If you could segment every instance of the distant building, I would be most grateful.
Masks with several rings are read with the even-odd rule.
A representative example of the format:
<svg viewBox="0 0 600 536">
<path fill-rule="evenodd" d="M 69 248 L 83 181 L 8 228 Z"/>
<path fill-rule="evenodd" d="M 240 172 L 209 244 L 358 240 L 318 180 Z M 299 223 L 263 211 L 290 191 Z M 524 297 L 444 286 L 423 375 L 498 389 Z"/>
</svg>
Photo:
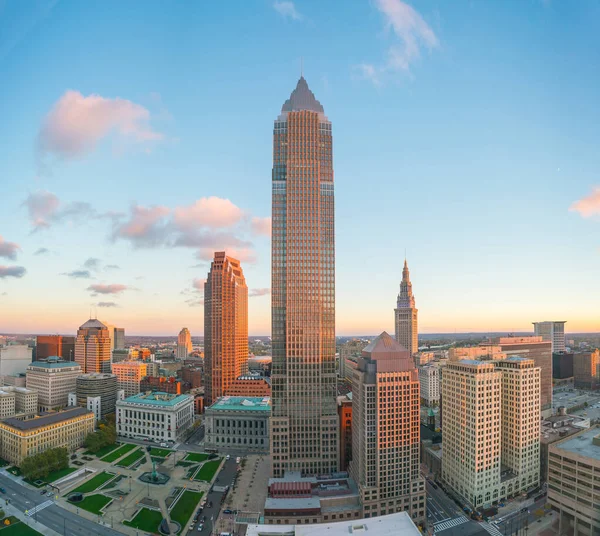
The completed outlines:
<svg viewBox="0 0 600 536">
<path fill-rule="evenodd" d="M 51 357 L 57 356 L 66 361 L 74 361 L 75 357 L 75 337 L 71 336 L 53 335 L 38 335 L 36 338 L 36 361 L 41 361 Z"/>
<path fill-rule="evenodd" d="M 339 372 L 340 378 L 344 379 L 350 377 L 352 373 L 350 371 L 347 376 L 346 370 L 346 361 L 349 357 L 354 356 L 360 356 L 363 348 L 367 345 L 369 341 L 358 339 L 353 339 L 340 346 L 339 357 Z"/>
<path fill-rule="evenodd" d="M 415 365 L 418 366 L 422 366 L 434 361 L 435 357 L 435 356 L 434 352 L 418 352 L 412 357 L 414 357 Z"/>
<path fill-rule="evenodd" d="M 204 340 L 205 362 L 205 397 L 206 405 L 210 405 L 218 398 L 225 394 L 229 386 L 236 378 L 247 373 L 248 351 L 248 290 L 240 261 L 228 256 L 223 252 L 216 252 L 204 286 Z"/>
<path fill-rule="evenodd" d="M 600 469 L 600 427 L 596 426 L 561 440 L 549 446 L 548 463 L 548 501 L 554 510 L 558 512 L 559 518 L 558 534 L 572 534 L 576 536 L 598 536 L 600 532 L 600 511 L 597 498 Z"/>
<path fill-rule="evenodd" d="M 22 419 L 32 417 L 37 413 L 38 395 L 37 391 L 21 387 L 15 387 L 5 386 L 0 389 L 0 419 L 4 419 L 17 416 Z"/>
<path fill-rule="evenodd" d="M 536 366 L 541 368 L 541 396 L 540 400 L 542 416 L 547 417 L 551 415 L 552 411 L 552 342 L 543 340 L 541 336 L 517 337 L 508 337 L 501 337 L 497 340 L 502 352 L 510 356 L 516 356 L 533 359 Z"/>
<path fill-rule="evenodd" d="M 561 379 L 572 378 L 574 375 L 574 371 L 573 364 L 574 354 L 572 353 L 562 352 L 564 353 L 553 353 L 552 358 L 552 375 L 553 379 Z"/>
<path fill-rule="evenodd" d="M 81 368 L 79 364 L 71 361 L 64 361 L 56 357 L 49 357 L 45 362 L 37 361 L 32 363 L 27 367 L 26 378 L 26 384 L 28 388 L 38 391 L 38 399 L 39 411 L 43 412 L 53 410 L 60 409 L 66 406 L 68 402 L 68 394 L 76 391 L 76 385 L 77 377 L 81 375 Z"/>
<path fill-rule="evenodd" d="M 340 471 L 348 471 L 349 465 L 352 458 L 352 400 L 353 394 L 351 392 L 346 395 L 337 396 L 339 425 L 340 427 L 339 433 L 340 447 Z"/>
<path fill-rule="evenodd" d="M 600 350 L 596 349 L 588 352 L 581 352 L 573 354 L 573 365 L 574 387 L 584 389 L 590 389 L 594 390 L 600 388 Z"/>
<path fill-rule="evenodd" d="M 156 392 L 154 393 L 141 393 L 117 402 L 116 409 L 117 432 L 119 436 L 140 439 L 146 438 L 157 441 L 179 441 L 194 422 L 194 400 L 192 396 L 184 394 L 178 395 Z"/>
<path fill-rule="evenodd" d="M 149 392 L 164 392 L 170 394 L 186 394 L 189 390 L 189 385 L 183 382 L 178 380 L 174 377 L 154 376 L 147 376 L 140 381 L 140 392 L 144 393 Z"/>
<path fill-rule="evenodd" d="M 195 366 L 187 366 L 182 367 L 180 371 L 181 378 L 183 382 L 189 384 L 191 388 L 198 388 L 203 386 L 203 379 L 202 368 Z"/>
<path fill-rule="evenodd" d="M 268 378 L 256 376 L 241 376 L 234 380 L 227 389 L 226 394 L 230 396 L 249 397 L 260 397 L 262 398 L 271 396 L 271 386 L 270 379 Z"/>
<path fill-rule="evenodd" d="M 147 364 L 142 361 L 124 361 L 126 362 L 112 363 L 112 373 L 117 376 L 118 384 L 118 389 L 123 389 L 126 397 L 132 396 L 139 393 L 141 389 L 140 386 L 142 379 L 148 375 L 147 370 Z"/>
<path fill-rule="evenodd" d="M 83 373 L 110 373 L 112 345 L 112 340 L 110 336 L 109 329 L 103 323 L 96 319 L 90 319 L 81 326 L 78 331 L 75 346 L 75 360 L 81 367 Z"/>
<path fill-rule="evenodd" d="M 26 345 L 18 345 L 11 345 L 0 347 L 0 376 L 13 375 L 26 372 L 27 367 L 32 361 L 32 348 Z"/>
<path fill-rule="evenodd" d="M 439 367 L 433 364 L 427 364 L 418 368 L 421 402 L 422 404 L 430 407 L 439 405 L 440 397 L 440 374 Z"/>
<path fill-rule="evenodd" d="M 350 464 L 350 474 L 358 485 L 364 517 L 373 517 L 401 511 L 408 511 L 414 520 L 424 521 L 426 512 L 425 482 L 420 473 L 420 403 L 418 374 L 409 351 L 384 331 L 363 349 L 353 381 L 352 460 Z"/>
<path fill-rule="evenodd" d="M 192 351 L 192 347 L 191 336 L 190 332 L 186 326 L 179 333 L 178 338 L 176 356 L 179 359 L 186 359 Z"/>
<path fill-rule="evenodd" d="M 120 328 L 116 327 L 114 329 L 114 350 L 121 349 L 125 349 L 125 332 L 124 328 Z"/>
<path fill-rule="evenodd" d="M 548 341 L 552 343 L 552 353 L 566 352 L 565 331 L 565 325 L 566 321 L 544 321 L 542 322 L 533 322 L 534 328 L 534 336 L 541 336 L 543 341 Z"/>
<path fill-rule="evenodd" d="M 324 536 L 347 536 L 353 534 L 367 534 L 371 536 L 418 536 L 422 534 L 406 512 L 400 512 L 375 518 L 351 519 L 342 519 L 340 514 L 337 520 L 335 513 L 328 516 L 333 518 L 334 522 L 327 522 L 314 525 L 298 524 L 300 525 L 288 524 L 295 517 L 292 513 L 288 514 L 283 513 L 279 521 L 287 524 L 267 525 L 256 525 L 248 524 L 246 536 Z M 289 505 L 293 507 L 295 504 L 292 499 Z M 315 504 L 321 503 L 316 499 Z"/>
<path fill-rule="evenodd" d="M 406 260 L 405 259 L 402 275 L 402 280 L 400 286 L 400 291 L 397 298 L 397 306 L 395 310 L 395 338 L 402 346 L 408 350 L 411 356 L 418 351 L 418 310 L 415 305 L 415 299 L 412 292 L 412 285 Z"/>
<path fill-rule="evenodd" d="M 117 376 L 113 374 L 101 373 L 87 373 L 79 376 L 76 380 L 76 392 L 77 402 L 79 406 L 88 408 L 88 398 L 93 398 L 100 397 L 101 401 L 100 418 L 102 419 L 108 414 L 115 412 L 115 405 L 117 400 L 118 384 Z"/>
<path fill-rule="evenodd" d="M 540 441 L 540 370 L 531 359 L 510 357 L 505 360 L 491 361 L 466 360 L 449 363 L 443 372 L 442 395 L 444 414 L 442 472 L 442 479 L 455 495 L 474 508 L 516 496 L 539 485 Z"/>
<path fill-rule="evenodd" d="M 94 431 L 94 414 L 83 408 L 68 408 L 68 409 L 27 420 L 22 420 L 15 418 L 10 418 L 0 422 L 0 456 L 6 461 L 19 466 L 26 457 L 39 453 L 51 448 L 62 447 L 71 452 L 82 446 L 87 435 Z"/>
<path fill-rule="evenodd" d="M 271 413 L 270 397 L 261 398 L 229 396 L 222 396 L 212 406 L 205 408 L 205 448 L 215 448 L 221 450 L 232 449 L 238 451 L 269 453 L 269 420 Z"/>
<path fill-rule="evenodd" d="M 497 360 L 504 359 L 507 357 L 506 353 L 502 352 L 501 346 L 485 343 L 477 346 L 469 347 L 458 347 L 449 349 L 448 354 L 449 361 L 456 361 L 468 359 L 473 360 Z"/>
</svg>

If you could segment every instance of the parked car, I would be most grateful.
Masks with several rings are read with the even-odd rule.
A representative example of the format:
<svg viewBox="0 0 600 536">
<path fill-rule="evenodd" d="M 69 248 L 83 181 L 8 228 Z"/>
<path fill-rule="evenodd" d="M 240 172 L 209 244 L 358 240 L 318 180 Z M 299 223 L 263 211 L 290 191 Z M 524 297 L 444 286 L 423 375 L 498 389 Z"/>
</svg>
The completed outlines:
<svg viewBox="0 0 600 536">
<path fill-rule="evenodd" d="M 231 456 L 229 454 L 226 456 L 226 460 L 229 460 Z"/>
<path fill-rule="evenodd" d="M 40 493 L 42 495 L 44 495 L 46 492 L 46 490 L 41 490 Z"/>
<path fill-rule="evenodd" d="M 1 487 L 0 488 L 0 492 L 4 494 L 6 493 L 6 492 L 5 488 Z"/>
<path fill-rule="evenodd" d="M 239 457 L 236 458 L 236 463 L 240 464 L 239 463 L 241 462 L 241 458 Z"/>
<path fill-rule="evenodd" d="M 203 527 L 203 524 L 199 524 L 197 528 L 197 530 L 198 532 L 202 531 Z"/>
<path fill-rule="evenodd" d="M 224 510 L 223 513 L 226 514 L 233 514 L 233 511 L 230 509 L 228 508 Z"/>
</svg>

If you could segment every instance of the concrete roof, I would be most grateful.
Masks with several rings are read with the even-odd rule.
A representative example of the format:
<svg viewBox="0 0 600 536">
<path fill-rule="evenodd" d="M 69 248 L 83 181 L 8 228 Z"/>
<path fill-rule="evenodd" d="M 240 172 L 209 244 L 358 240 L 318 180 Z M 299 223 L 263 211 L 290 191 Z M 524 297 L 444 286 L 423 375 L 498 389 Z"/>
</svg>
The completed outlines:
<svg viewBox="0 0 600 536">
<path fill-rule="evenodd" d="M 419 536 L 420 532 L 406 512 L 400 512 L 373 518 L 359 519 L 309 525 L 249 525 L 245 536 L 344 536 L 353 535 L 376 536 Z"/>
<path fill-rule="evenodd" d="M 155 406 L 160 406 L 171 407 L 181 402 L 191 398 L 190 395 L 184 394 L 179 395 L 162 392 L 148 392 L 146 393 L 140 393 L 129 397 L 122 401 L 117 401 L 117 404 L 129 403 L 150 405 Z"/>
<path fill-rule="evenodd" d="M 81 367 L 77 362 L 65 361 L 47 361 L 49 362 L 43 361 L 33 361 L 29 366 L 41 367 L 42 368 L 55 369 L 69 367 Z"/>
<path fill-rule="evenodd" d="M 58 423 L 77 417 L 88 414 L 93 414 L 92 412 L 84 408 L 76 407 L 71 409 L 67 409 L 59 412 L 51 413 L 25 421 L 15 418 L 9 418 L 2 421 L 5 424 L 22 431 L 34 429 L 49 425 Z"/>
<path fill-rule="evenodd" d="M 222 396 L 208 409 L 220 411 L 230 411 L 234 410 L 239 411 L 266 412 L 271 412 L 271 404 L 270 397 L 251 397 L 229 396 Z"/>
<path fill-rule="evenodd" d="M 79 329 L 97 328 L 102 329 L 107 329 L 107 326 L 98 320 L 96 319 L 90 319 L 82 325 Z"/>
<path fill-rule="evenodd" d="M 581 433 L 570 436 L 563 440 L 553 444 L 550 448 L 560 454 L 561 454 L 560 450 L 565 452 L 562 454 L 573 454 L 586 457 L 600 461 L 600 444 L 594 444 L 593 439 L 600 436 L 600 427 L 596 426 L 597 427 L 590 428 Z"/>
</svg>

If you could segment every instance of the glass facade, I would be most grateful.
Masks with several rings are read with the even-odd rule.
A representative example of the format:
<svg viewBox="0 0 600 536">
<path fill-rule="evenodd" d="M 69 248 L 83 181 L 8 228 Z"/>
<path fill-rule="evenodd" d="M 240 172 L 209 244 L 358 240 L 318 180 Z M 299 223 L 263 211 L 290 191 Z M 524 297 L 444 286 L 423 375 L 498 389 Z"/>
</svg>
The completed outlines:
<svg viewBox="0 0 600 536">
<path fill-rule="evenodd" d="M 272 459 L 274 476 L 282 476 L 285 471 L 299 471 L 304 474 L 326 474 L 338 469 L 335 349 L 335 274 L 334 241 L 334 199 L 331 124 L 302 77 L 274 125 L 272 187 L 272 351 L 273 355 L 272 384 Z"/>
</svg>

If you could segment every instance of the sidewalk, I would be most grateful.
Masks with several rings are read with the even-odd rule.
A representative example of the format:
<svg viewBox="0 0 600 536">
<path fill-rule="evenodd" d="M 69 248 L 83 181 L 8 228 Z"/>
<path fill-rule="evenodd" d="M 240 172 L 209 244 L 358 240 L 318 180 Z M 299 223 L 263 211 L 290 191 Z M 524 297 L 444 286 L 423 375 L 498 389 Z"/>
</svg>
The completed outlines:
<svg viewBox="0 0 600 536">
<path fill-rule="evenodd" d="M 7 515 L 11 515 L 16 517 L 22 521 L 25 524 L 36 530 L 45 536 L 62 536 L 55 531 L 36 521 L 31 517 L 26 516 L 24 512 L 21 511 L 11 504 L 7 504 L 3 508 L 7 514 Z"/>
</svg>

